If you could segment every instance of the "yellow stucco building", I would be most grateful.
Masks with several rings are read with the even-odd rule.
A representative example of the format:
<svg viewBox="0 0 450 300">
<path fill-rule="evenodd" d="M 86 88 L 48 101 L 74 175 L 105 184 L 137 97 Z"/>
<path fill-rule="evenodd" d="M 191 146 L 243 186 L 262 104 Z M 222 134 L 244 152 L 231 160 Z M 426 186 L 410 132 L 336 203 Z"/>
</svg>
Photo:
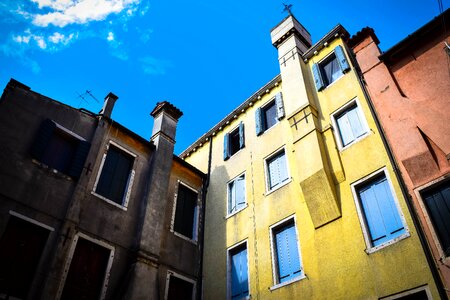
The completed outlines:
<svg viewBox="0 0 450 300">
<path fill-rule="evenodd" d="M 280 74 L 261 88 L 181 154 L 182 158 L 209 175 L 206 204 L 203 271 L 203 299 L 400 299 L 407 295 L 421 297 L 416 299 L 439 299 L 439 294 L 397 178 L 358 76 L 357 68 L 346 44 L 349 34 L 340 24 L 312 46 L 309 33 L 291 14 L 271 31 L 272 42 L 279 52 Z"/>
</svg>

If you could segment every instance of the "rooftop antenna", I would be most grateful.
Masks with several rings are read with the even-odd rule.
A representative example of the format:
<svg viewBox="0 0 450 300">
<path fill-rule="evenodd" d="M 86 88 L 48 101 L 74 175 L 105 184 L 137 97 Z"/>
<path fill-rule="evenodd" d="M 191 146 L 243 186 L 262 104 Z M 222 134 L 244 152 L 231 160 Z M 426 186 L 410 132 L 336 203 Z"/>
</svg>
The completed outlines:
<svg viewBox="0 0 450 300">
<path fill-rule="evenodd" d="M 291 10 L 291 7 L 294 5 L 290 4 L 287 4 L 283 3 L 284 8 L 283 11 L 283 12 L 287 12 L 289 15 L 293 16 L 293 14 Z"/>
<path fill-rule="evenodd" d="M 86 99 L 87 97 L 88 96 L 93 99 L 98 103 L 99 103 L 98 99 L 94 96 L 90 90 L 87 90 L 83 93 L 81 93 L 77 92 L 78 96 L 79 99 L 80 97 L 79 107 L 81 106 L 81 102 L 84 101 L 87 103 L 89 103 L 90 102 Z"/>
</svg>

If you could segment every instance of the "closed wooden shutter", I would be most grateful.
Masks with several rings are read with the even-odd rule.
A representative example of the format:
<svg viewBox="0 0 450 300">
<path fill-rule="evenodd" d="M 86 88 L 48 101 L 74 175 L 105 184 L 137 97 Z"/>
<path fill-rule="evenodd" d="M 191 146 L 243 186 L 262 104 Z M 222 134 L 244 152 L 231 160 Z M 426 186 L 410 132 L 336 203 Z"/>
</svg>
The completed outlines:
<svg viewBox="0 0 450 300">
<path fill-rule="evenodd" d="M 299 254 L 297 241 L 295 228 L 295 224 L 292 222 L 276 231 L 275 234 L 277 256 L 278 268 L 278 278 L 280 283 L 290 280 L 300 274 L 301 270 Z"/>
<path fill-rule="evenodd" d="M 224 136 L 223 149 L 223 154 L 224 160 L 226 160 L 230 157 L 229 150 L 229 135 L 227 132 Z"/>
<path fill-rule="evenodd" d="M 313 64 L 312 68 L 314 80 L 317 91 L 321 91 L 325 87 L 318 64 Z"/>
<path fill-rule="evenodd" d="M 240 122 L 239 127 L 239 148 L 242 149 L 245 145 L 245 138 L 244 127 L 244 123 L 242 122 Z"/>
<path fill-rule="evenodd" d="M 282 119 L 285 115 L 284 104 L 283 105 L 282 93 L 280 92 L 276 94 L 275 98 L 275 102 L 277 110 L 277 116 L 278 120 Z"/>
<path fill-rule="evenodd" d="M 244 299 L 249 294 L 248 281 L 248 267 L 247 248 L 243 247 L 237 250 L 231 257 L 231 299 Z"/>
<path fill-rule="evenodd" d="M 196 214 L 197 202 L 198 194 L 190 189 L 179 183 L 178 191 L 175 216 L 174 226 L 174 230 L 179 233 L 191 239 L 194 239 L 195 230 L 194 225 Z"/>
<path fill-rule="evenodd" d="M 343 50 L 341 46 L 339 44 L 335 49 L 334 51 L 338 61 L 341 69 L 343 73 L 344 73 L 350 70 L 350 67 L 347 60 Z"/>
<path fill-rule="evenodd" d="M 258 107 L 255 112 L 255 117 L 256 135 L 258 136 L 262 134 L 264 130 L 263 129 L 262 111 L 260 107 Z"/>
</svg>

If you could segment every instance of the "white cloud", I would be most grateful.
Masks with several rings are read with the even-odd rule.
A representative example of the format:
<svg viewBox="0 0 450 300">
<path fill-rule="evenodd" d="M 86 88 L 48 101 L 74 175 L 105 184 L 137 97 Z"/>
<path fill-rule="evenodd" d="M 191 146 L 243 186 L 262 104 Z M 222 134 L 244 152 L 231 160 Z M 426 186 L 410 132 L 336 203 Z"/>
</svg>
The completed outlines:
<svg viewBox="0 0 450 300">
<path fill-rule="evenodd" d="M 147 56 L 140 59 L 144 73 L 151 75 L 163 75 L 166 73 L 166 69 L 170 67 L 172 67 L 172 63 L 169 61 L 155 58 L 150 56 Z"/>
<path fill-rule="evenodd" d="M 111 42 L 112 40 L 113 42 L 115 38 L 114 37 L 114 33 L 112 32 L 108 32 L 107 40 Z"/>
<path fill-rule="evenodd" d="M 54 44 L 61 44 L 66 45 L 72 40 L 75 38 L 75 34 L 74 33 L 68 34 L 70 35 L 65 35 L 58 32 L 55 32 L 54 34 L 48 37 L 48 40 Z"/>
<path fill-rule="evenodd" d="M 53 10 L 53 11 L 46 14 L 35 14 L 33 21 L 34 26 L 47 27 L 48 25 L 52 25 L 60 27 L 64 27 L 70 24 L 84 24 L 91 21 L 98 21 L 106 19 L 111 14 L 116 14 L 124 11 L 128 14 L 132 13 L 136 10 L 135 6 L 139 3 L 140 0 L 80 0 L 75 2 L 70 0 L 33 0 L 41 8 L 47 7 Z"/>
<path fill-rule="evenodd" d="M 12 40 L 18 44 L 25 44 L 30 47 L 30 41 L 34 41 L 34 45 L 38 47 L 43 50 L 51 51 L 51 52 L 59 50 L 63 47 L 69 44 L 70 42 L 78 37 L 78 33 L 71 33 L 66 35 L 58 32 L 54 32 L 53 34 L 47 36 L 47 35 L 40 33 L 32 33 L 29 28 L 21 35 L 12 35 Z"/>
</svg>

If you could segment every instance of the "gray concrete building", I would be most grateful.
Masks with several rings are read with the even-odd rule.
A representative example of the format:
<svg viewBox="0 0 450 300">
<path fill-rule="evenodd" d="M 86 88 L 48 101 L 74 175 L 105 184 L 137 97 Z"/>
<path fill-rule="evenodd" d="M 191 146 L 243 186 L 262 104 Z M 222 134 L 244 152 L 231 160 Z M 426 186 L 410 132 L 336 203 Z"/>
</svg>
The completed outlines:
<svg viewBox="0 0 450 300">
<path fill-rule="evenodd" d="M 168 102 L 159 102 L 151 113 L 154 119 L 152 138 L 148 141 L 111 119 L 111 113 L 118 97 L 111 93 L 106 96 L 102 111 L 98 114 L 82 109 L 76 109 L 37 93 L 18 81 L 11 79 L 0 98 L 0 299 L 193 299 L 199 296 L 200 282 L 205 175 L 195 168 L 173 154 L 177 122 L 183 113 Z"/>
</svg>

